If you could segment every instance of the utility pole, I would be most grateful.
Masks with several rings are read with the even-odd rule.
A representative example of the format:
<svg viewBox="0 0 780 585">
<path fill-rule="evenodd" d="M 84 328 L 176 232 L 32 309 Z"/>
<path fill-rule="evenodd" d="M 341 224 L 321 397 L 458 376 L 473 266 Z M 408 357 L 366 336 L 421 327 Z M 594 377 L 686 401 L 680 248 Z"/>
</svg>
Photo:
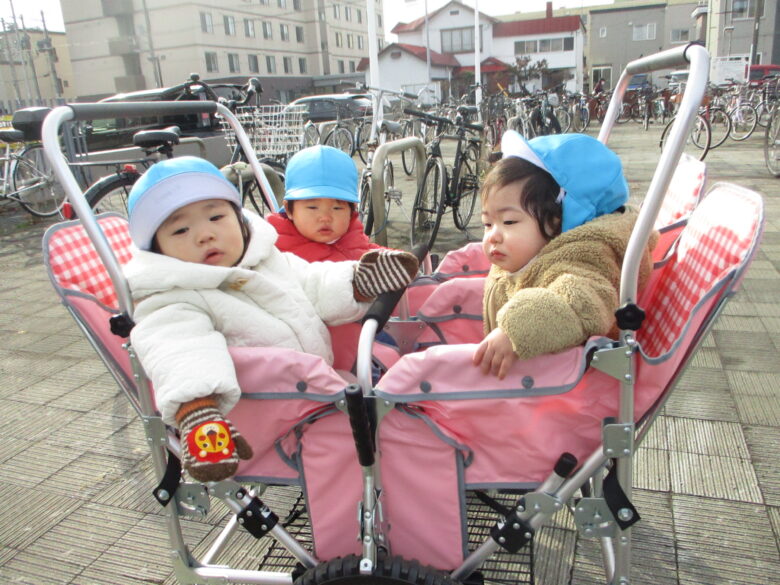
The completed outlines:
<svg viewBox="0 0 780 585">
<path fill-rule="evenodd" d="M 23 40 L 22 50 L 27 50 L 29 59 L 30 68 L 32 75 L 33 84 L 37 98 L 40 104 L 42 98 L 39 84 L 38 82 L 37 73 L 34 62 L 34 56 L 30 37 L 26 30 L 23 15 L 20 15 L 20 21 L 22 26 L 23 34 L 22 40 Z"/>
<path fill-rule="evenodd" d="M 9 0 L 13 21 L 13 25 L 15 33 L 16 42 L 22 64 L 22 71 L 23 71 L 28 100 L 32 102 L 33 97 L 28 74 L 27 66 L 22 48 L 22 44 L 13 4 L 13 0 Z"/>
<path fill-rule="evenodd" d="M 762 3 L 755 2 L 755 10 L 752 41 L 750 52 L 750 65 L 758 64 L 757 57 L 758 49 L 760 17 L 761 15 L 759 10 L 762 6 Z M 748 77 L 749 79 L 749 72 Z"/>
<path fill-rule="evenodd" d="M 474 25 L 475 29 L 474 33 L 475 53 L 475 82 L 476 86 L 475 97 L 475 104 L 477 108 L 479 124 L 482 123 L 481 103 L 482 99 L 481 72 L 481 56 L 480 51 L 481 37 L 480 22 L 478 4 L 478 0 L 474 0 Z"/>
<path fill-rule="evenodd" d="M 162 72 L 161 73 L 160 61 L 156 55 L 153 43 L 150 18 L 146 0 L 142 0 L 143 9 L 144 13 L 147 37 L 149 48 L 150 56 L 149 58 L 152 63 L 156 86 L 159 88 L 163 87 Z"/>
<path fill-rule="evenodd" d="M 62 98 L 62 81 L 58 78 L 55 64 L 54 53 L 54 48 L 47 29 L 44 13 L 45 12 L 41 11 L 41 16 L 45 42 L 45 50 L 47 50 L 50 69 L 50 73 L 56 98 Z"/>
<path fill-rule="evenodd" d="M 427 0 L 424 1 L 425 18 L 426 47 L 427 82 L 426 85 L 426 89 L 430 89 L 431 83 L 431 48 L 429 30 L 428 5 Z"/>
<path fill-rule="evenodd" d="M 11 49 L 5 22 L 4 19 L 0 19 L 0 23 L 2 23 L 3 32 L 4 50 L 10 67 L 14 91 L 16 98 L 17 106 L 21 105 L 22 101 L 18 80 L 15 67 L 15 60 L 13 55 Z"/>
</svg>

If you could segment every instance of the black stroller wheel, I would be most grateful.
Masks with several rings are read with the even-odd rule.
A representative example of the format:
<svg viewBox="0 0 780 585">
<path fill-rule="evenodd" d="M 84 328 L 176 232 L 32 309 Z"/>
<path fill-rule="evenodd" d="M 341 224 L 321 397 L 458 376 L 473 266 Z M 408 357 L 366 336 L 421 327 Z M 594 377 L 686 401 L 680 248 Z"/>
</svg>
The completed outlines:
<svg viewBox="0 0 780 585">
<path fill-rule="evenodd" d="M 353 555 L 343 557 L 339 557 L 323 563 L 308 570 L 295 581 L 295 585 L 411 585 L 458 585 L 458 581 L 431 567 L 421 565 L 416 561 L 408 561 L 398 557 L 391 557 L 378 560 L 373 575 L 361 575 L 359 569 L 360 557 Z"/>
</svg>

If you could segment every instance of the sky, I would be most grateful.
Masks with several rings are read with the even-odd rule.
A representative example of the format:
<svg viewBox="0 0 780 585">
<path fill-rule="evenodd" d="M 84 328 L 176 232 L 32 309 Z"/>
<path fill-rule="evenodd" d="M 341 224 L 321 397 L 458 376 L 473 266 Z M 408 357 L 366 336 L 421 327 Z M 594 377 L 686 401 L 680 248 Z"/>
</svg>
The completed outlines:
<svg viewBox="0 0 780 585">
<path fill-rule="evenodd" d="M 26 27 L 41 27 L 42 23 L 41 11 L 43 10 L 48 30 L 64 31 L 59 0 L 0 0 L 0 16 L 8 22 L 12 21 L 12 3 L 18 19 L 23 16 Z M 398 22 L 410 22 L 424 15 L 426 2 L 429 14 L 445 5 L 450 0 L 384 0 L 384 22 L 388 40 L 396 40 L 388 33 Z M 472 6 L 477 2 L 480 12 L 492 16 L 522 12 L 536 12 L 545 10 L 546 0 L 461 0 L 465 5 Z M 553 0 L 553 8 L 589 6 L 595 4 L 608 4 L 611 0 Z"/>
</svg>

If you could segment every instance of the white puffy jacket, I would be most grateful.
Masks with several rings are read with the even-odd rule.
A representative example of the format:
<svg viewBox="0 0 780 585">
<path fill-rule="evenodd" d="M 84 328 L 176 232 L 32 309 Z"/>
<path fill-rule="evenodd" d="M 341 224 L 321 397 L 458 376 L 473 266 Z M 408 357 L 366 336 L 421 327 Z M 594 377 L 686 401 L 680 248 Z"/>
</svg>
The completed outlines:
<svg viewBox="0 0 780 585">
<path fill-rule="evenodd" d="M 275 247 L 276 231 L 264 220 L 251 212 L 243 211 L 250 222 L 250 243 L 238 267 L 222 267 L 186 262 L 159 254 L 136 249 L 124 270 L 136 303 L 131 342 L 154 386 L 157 406 L 166 422 L 172 424 L 180 404 L 216 393 L 221 412 L 227 413 L 241 396 L 227 346 L 284 347 L 321 356 L 331 364 L 333 359 L 330 336 L 326 326 L 354 321 L 364 314 L 369 304 L 354 301 L 352 282 L 355 262 L 307 262 L 290 253 L 282 253 Z"/>
</svg>

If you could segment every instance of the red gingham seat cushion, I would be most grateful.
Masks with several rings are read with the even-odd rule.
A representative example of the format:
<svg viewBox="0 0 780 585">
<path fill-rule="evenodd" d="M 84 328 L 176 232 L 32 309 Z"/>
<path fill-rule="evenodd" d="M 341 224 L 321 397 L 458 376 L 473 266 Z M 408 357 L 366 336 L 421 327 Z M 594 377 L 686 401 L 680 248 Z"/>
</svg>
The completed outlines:
<svg viewBox="0 0 780 585">
<path fill-rule="evenodd" d="M 77 291 L 93 296 L 103 304 L 114 309 L 118 307 L 117 297 L 111 280 L 84 228 L 80 223 L 56 229 L 51 235 L 48 242 L 48 260 L 52 276 L 56 283 L 64 289 Z M 125 265 L 130 259 L 130 239 L 127 220 L 117 216 L 98 217 L 98 221 L 120 263 Z"/>
<path fill-rule="evenodd" d="M 659 269 L 662 273 L 654 275 L 653 283 L 645 293 L 641 302 L 647 313 L 647 317 L 637 335 L 645 355 L 657 358 L 673 349 L 673 345 L 680 337 L 696 306 L 715 285 L 744 263 L 750 256 L 755 246 L 763 218 L 763 207 L 761 198 L 757 193 L 720 182 L 695 209 L 681 235 L 673 257 Z"/>
<path fill-rule="evenodd" d="M 704 162 L 698 160 L 687 154 L 683 153 L 665 194 L 662 206 L 656 219 L 655 228 L 660 229 L 673 224 L 691 213 L 698 203 L 706 180 L 706 166 Z"/>
</svg>

